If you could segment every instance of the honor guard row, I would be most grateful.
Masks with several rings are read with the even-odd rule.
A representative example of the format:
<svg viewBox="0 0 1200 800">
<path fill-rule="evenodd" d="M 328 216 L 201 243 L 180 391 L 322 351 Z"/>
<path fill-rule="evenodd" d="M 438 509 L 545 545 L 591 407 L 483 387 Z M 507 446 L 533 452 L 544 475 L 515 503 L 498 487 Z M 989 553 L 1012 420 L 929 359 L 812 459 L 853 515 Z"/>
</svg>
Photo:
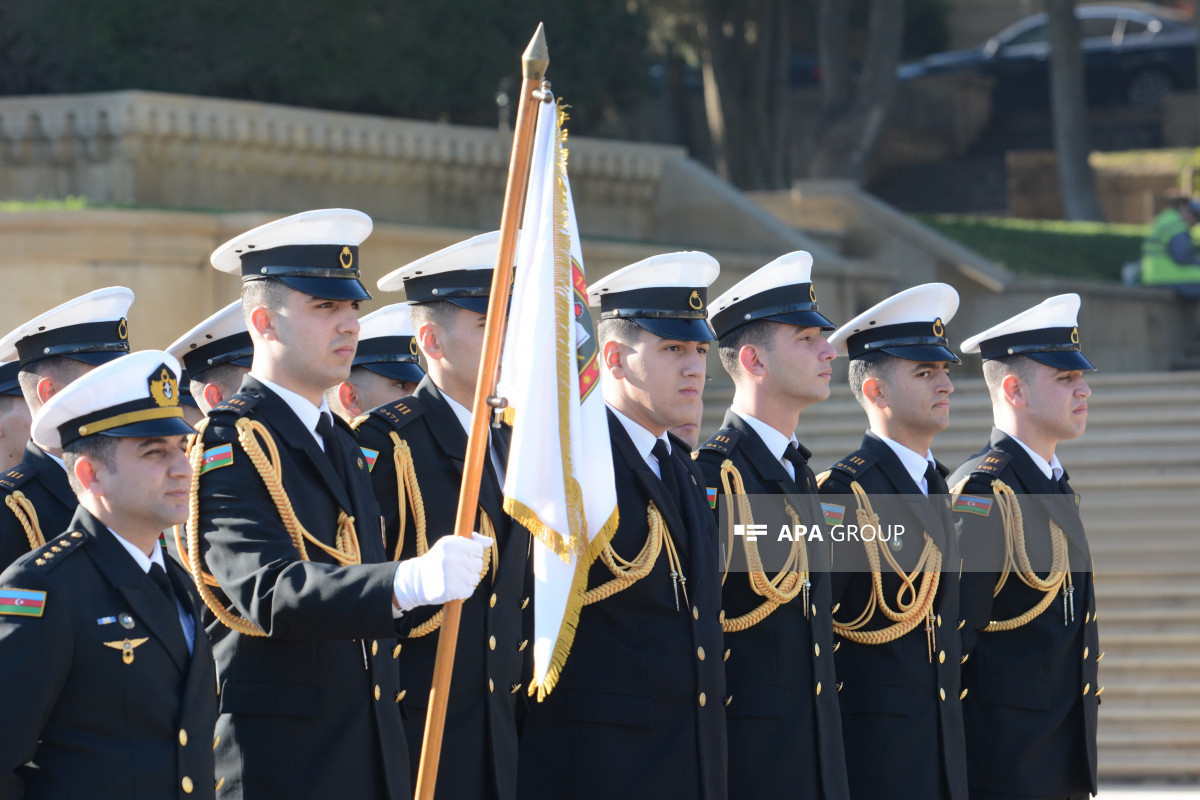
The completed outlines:
<svg viewBox="0 0 1200 800">
<path fill-rule="evenodd" d="M 499 234 L 477 236 L 392 271 L 377 284 L 406 298 L 357 320 L 362 287 L 358 249 L 372 225 L 361 212 L 332 209 L 302 213 L 251 230 L 214 251 L 213 266 L 242 278 L 242 296 L 159 353 L 135 353 L 81 378 L 92 367 L 128 353 L 128 289 L 101 290 L 50 311 L 0 340 L 35 422 L 22 462 L 0 477 L 0 552 L 18 563 L 0 577 L 0 649 L 35 642 L 30 658 L 2 659 L 14 678 L 35 666 L 66 678 L 20 699 L 43 728 L 15 725 L 4 738 L 5 781 L 43 798 L 70 793 L 79 724 L 109 731 L 93 780 L 136 788 L 125 795 L 410 797 L 446 599 L 464 600 L 437 784 L 438 797 L 576 797 L 1067 798 L 1095 791 L 1096 632 L 1088 545 L 1054 445 L 1084 431 L 1087 393 L 1077 327 L 1078 296 L 1056 297 L 964 342 L 963 352 L 981 352 L 997 424 L 987 448 L 948 479 L 931 446 L 949 421 L 949 324 L 959 303 L 952 287 L 933 283 L 896 294 L 839 327 L 820 312 L 808 253 L 785 254 L 708 303 L 719 264 L 701 252 L 666 253 L 619 270 L 591 285 L 620 521 L 586 578 L 588 595 L 555 690 L 539 703 L 526 703 L 531 667 L 530 534 L 503 510 L 510 427 L 498 417 L 491 425 L 473 537 L 452 537 Z M 749 497 L 776 495 L 797 524 L 904 525 L 905 538 L 834 544 L 797 538 L 778 567 L 729 571 L 733 549 L 762 567 L 754 542 L 734 535 L 733 522 L 753 524 Z M 860 447 L 817 476 L 795 432 L 806 408 L 827 398 L 835 356 L 850 359 L 850 386 L 870 425 Z M 711 342 L 736 389 L 721 429 L 696 451 L 668 431 L 697 424 Z M 177 357 L 204 418 L 184 459 Z M 75 706 L 76 697 L 115 693 L 148 698 L 133 718 Z M 169 560 L 159 583 L 157 531 L 180 523 L 177 542 L 188 575 Z M 1014 542 L 1051 565 L 1046 579 L 1012 571 Z M 178 624 L 139 587 L 148 574 L 175 601 Z M 135 761 L 154 765 L 144 778 L 120 772 Z M 138 461 L 138 447 L 159 448 L 162 462 Z M 98 664 L 76 678 L 72 658 Z M 959 573 L 966 557 L 984 568 Z M 182 483 L 193 504 L 177 504 Z"/>
</svg>

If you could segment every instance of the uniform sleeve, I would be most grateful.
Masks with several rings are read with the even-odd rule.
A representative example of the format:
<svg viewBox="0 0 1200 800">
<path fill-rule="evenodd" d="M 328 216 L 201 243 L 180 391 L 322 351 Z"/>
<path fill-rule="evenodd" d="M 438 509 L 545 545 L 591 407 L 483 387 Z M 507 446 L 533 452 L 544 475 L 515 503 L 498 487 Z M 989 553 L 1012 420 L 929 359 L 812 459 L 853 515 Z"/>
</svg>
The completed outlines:
<svg viewBox="0 0 1200 800">
<path fill-rule="evenodd" d="M 858 572 L 866 572 L 868 568 L 862 543 L 847 541 L 837 531 L 838 522 L 827 522 L 827 517 L 824 513 L 822 530 L 829 541 L 831 572 L 830 586 L 834 606 L 842 605 L 850 583 Z M 855 512 L 856 502 L 849 484 L 841 478 L 841 474 L 835 469 L 820 487 L 819 498 L 823 508 L 826 503 L 841 508 L 841 525 L 856 524 Z"/>
<path fill-rule="evenodd" d="M 205 563 L 239 613 L 274 638 L 328 640 L 395 636 L 397 628 L 392 616 L 393 582 L 396 566 L 393 562 L 347 566 L 302 560 L 263 481 L 236 440 L 233 444 L 233 463 L 210 471 L 199 480 L 199 524 Z M 360 521 L 357 526 L 362 531 L 373 529 L 373 521 Z"/>
<path fill-rule="evenodd" d="M 968 498 L 979 498 L 979 502 L 971 503 L 975 510 L 967 510 L 967 504 L 957 503 L 954 517 L 963 565 L 960 583 L 960 612 L 965 623 L 962 633 L 964 653 L 972 653 L 980 632 L 991 622 L 993 614 L 994 590 L 1004 563 L 1004 530 L 1000 511 L 996 506 L 990 485 L 986 480 L 974 477 L 965 485 L 962 495 Z M 987 513 L 983 514 L 980 507 L 987 504 Z"/>
<path fill-rule="evenodd" d="M 1174 235 L 1168 242 L 1168 253 L 1175 262 L 1182 265 L 1200 265 L 1200 260 L 1195 253 L 1189 231 Z"/>
<path fill-rule="evenodd" d="M 0 798 L 21 798 L 26 795 L 20 767 L 34 759 L 39 739 L 52 713 L 70 670 L 73 646 L 69 617 L 61 603 L 64 597 L 49 591 L 43 575 L 19 568 L 7 570 L 0 578 L 0 588 L 46 592 L 41 617 L 0 613 L 0 686 L 4 686 L 6 711 L 0 730 Z"/>
</svg>

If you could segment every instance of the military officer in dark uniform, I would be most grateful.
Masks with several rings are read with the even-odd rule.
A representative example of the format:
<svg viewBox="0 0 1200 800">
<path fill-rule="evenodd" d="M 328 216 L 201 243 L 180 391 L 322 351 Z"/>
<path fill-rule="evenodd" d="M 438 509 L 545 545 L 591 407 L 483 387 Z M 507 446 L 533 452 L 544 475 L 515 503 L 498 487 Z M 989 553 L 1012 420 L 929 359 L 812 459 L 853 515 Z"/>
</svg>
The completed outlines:
<svg viewBox="0 0 1200 800">
<path fill-rule="evenodd" d="M 1079 295 L 1065 294 L 1050 299 L 965 341 L 963 353 L 981 353 L 995 421 L 987 447 L 956 470 L 951 479 L 965 560 L 961 589 L 969 657 L 962 678 L 971 695 L 964 707 L 971 798 L 978 800 L 1009 800 L 1013 798 L 1083 798 L 1097 792 L 1096 727 L 1101 688 L 1098 683 L 1099 648 L 1091 558 L 1075 495 L 1055 451 L 1059 442 L 1079 437 L 1086 428 L 1088 389 L 1083 373 L 1095 369 L 1080 351 L 1078 324 Z M 1006 541 L 1019 565 L 1025 555 L 1031 570 L 1005 564 Z M 1021 514 L 1001 513 L 1003 506 L 1019 508 Z"/>
<path fill-rule="evenodd" d="M 122 286 L 97 290 L 64 303 L 17 328 L 0 341 L 0 360 L 20 360 L 18 379 L 31 414 L 35 414 L 57 392 L 98 365 L 129 353 L 127 312 L 134 299 L 133 292 Z M 77 507 L 77 499 L 71 489 L 59 451 L 47 451 L 31 441 L 27 443 L 21 463 L 0 475 L 0 492 L 5 508 L 0 510 L 0 570 L 18 557 L 44 544 L 46 538 L 66 529 Z"/>
<path fill-rule="evenodd" d="M 191 469 L 184 452 L 189 427 L 182 417 L 176 380 L 177 362 L 164 351 L 141 351 L 104 365 L 66 387 L 43 406 L 34 420 L 33 439 L 43 448 L 63 453 L 80 506 L 63 534 L 21 558 L 0 575 L 0 680 L 6 688 L 4 724 L 0 729 L 0 797 L 117 799 L 214 797 L 213 731 L 217 715 L 216 677 L 210 645 L 200 622 L 200 603 L 187 573 L 164 555 L 157 540 L 160 530 L 185 518 Z"/>
<path fill-rule="evenodd" d="M 412 396 L 376 407 L 357 425 L 358 442 L 371 467 L 371 477 L 384 514 L 388 554 L 396 559 L 417 556 L 453 531 L 461 483 L 493 271 L 499 236 L 490 232 L 456 244 L 397 269 L 379 281 L 380 290 L 406 292 L 417 346 L 424 354 L 429 369 Z M 478 525 L 497 542 L 487 559 L 487 570 L 473 596 L 463 603 L 436 786 L 437 797 L 516 798 L 518 713 L 524 703 L 524 668 L 528 634 L 523 631 L 529 534 L 504 512 L 502 490 L 510 428 L 500 425 L 490 427 L 491 440 L 480 486 Z M 420 751 L 442 613 L 431 609 L 417 616 L 399 655 L 407 733 L 414 760 Z M 415 364 L 400 362 L 389 366 L 419 369 Z M 400 352 L 412 355 L 406 342 Z"/>
<path fill-rule="evenodd" d="M 357 305 L 369 296 L 358 280 L 358 246 L 371 230 L 371 219 L 357 211 L 332 209 L 306 212 L 261 226 L 219 247 L 211 256 L 215 268 L 243 275 L 242 303 L 254 346 L 253 366 L 235 395 L 213 409 L 191 458 L 197 467 L 196 512 L 189 518 L 187 547 L 198 589 L 216 620 L 209 628 L 220 673 L 220 709 L 215 746 L 220 798 L 317 797 L 408 798 L 412 792 L 399 705 L 396 638 L 417 606 L 464 598 L 475 590 L 489 538 L 448 537 L 423 557 L 396 564 L 384 555 L 379 513 L 364 460 L 347 426 L 333 419 L 321 394 L 349 373 L 358 334 Z M 209 590 L 208 579 L 214 580 L 224 595 Z"/>
<path fill-rule="evenodd" d="M 719 553 L 716 526 L 703 494 L 703 477 L 680 440 L 669 435 L 666 429 L 693 419 L 705 380 L 705 356 L 714 335 L 707 321 L 706 292 L 720 271 L 716 261 L 704 253 L 689 252 L 659 255 L 622 269 L 593 284 L 588 299 L 602 309 L 598 333 L 620 523 L 588 577 L 589 596 L 580 614 L 572 647 L 552 694 L 531 708 L 523 733 L 519 774 L 521 798 L 683 798 L 708 800 L 727 797 L 725 699 Z"/>
<path fill-rule="evenodd" d="M 242 301 L 235 300 L 204 320 L 170 345 L 166 350 L 180 361 L 189 380 L 190 393 L 198 408 L 206 415 L 214 408 L 237 391 L 252 362 L 253 346 L 242 311 Z"/>
<path fill-rule="evenodd" d="M 419 351 L 411 321 L 410 308 L 407 303 L 395 303 L 381 308 L 360 319 L 360 338 L 349 378 L 326 391 L 326 397 L 332 409 L 348 423 L 376 407 L 411 395 L 425 374 L 419 363 Z"/>
<path fill-rule="evenodd" d="M 849 796 L 834 667 L 828 542 L 807 543 L 802 537 L 792 541 L 789 560 L 755 574 L 727 573 L 723 591 L 726 681 L 731 702 L 726 709 L 729 747 L 729 794 L 732 799 L 786 796 L 848 800 Z M 735 383 L 735 397 L 720 430 L 701 447 L 697 455 L 713 510 L 733 508 L 726 494 L 782 495 L 804 525 L 824 523 L 815 478 L 807 462 L 811 453 L 797 441 L 795 431 L 802 409 L 828 398 L 834 350 L 821 333 L 836 327 L 819 312 L 811 278 L 812 256 L 802 251 L 782 256 L 741 281 L 711 304 L 721 362 Z M 753 523 L 727 513 L 721 534 L 726 549 L 757 548 L 757 542 L 734 536 L 733 523 Z M 787 564 L 791 575 L 776 586 L 770 583 Z"/>
<path fill-rule="evenodd" d="M 20 387 L 18 377 L 20 366 L 19 360 L 0 363 L 0 472 L 5 472 L 20 463 L 24 454 L 24 449 L 29 438 L 29 429 L 31 421 L 31 414 Z"/>
<path fill-rule="evenodd" d="M 834 629 L 839 643 L 836 656 L 843 732 L 851 796 L 857 800 L 908 798 L 915 800 L 965 799 L 967 791 L 959 666 L 961 655 L 958 579 L 960 559 L 945 481 L 946 470 L 932 457 L 932 440 L 949 424 L 950 365 L 960 361 L 948 348 L 944 328 L 958 307 L 958 294 L 946 284 L 925 284 L 894 295 L 840 327 L 829 339 L 840 354 L 850 357 L 849 382 L 871 425 L 859 449 L 834 464 L 822 486 L 825 516 L 834 545 L 833 568 Z M 859 526 L 852 540 L 850 525 Z"/>
</svg>

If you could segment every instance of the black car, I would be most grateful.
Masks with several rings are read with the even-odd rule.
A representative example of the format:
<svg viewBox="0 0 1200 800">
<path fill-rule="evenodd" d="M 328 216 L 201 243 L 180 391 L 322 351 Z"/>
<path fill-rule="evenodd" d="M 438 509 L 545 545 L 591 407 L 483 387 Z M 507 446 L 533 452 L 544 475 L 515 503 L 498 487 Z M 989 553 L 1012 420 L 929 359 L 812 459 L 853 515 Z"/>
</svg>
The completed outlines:
<svg viewBox="0 0 1200 800">
<path fill-rule="evenodd" d="M 1188 17 L 1162 7 L 1139 4 L 1135 7 L 1091 5 L 1076 7 L 1085 62 L 1087 96 L 1089 107 L 1124 105 L 1157 109 L 1168 92 L 1196 87 L 1196 31 Z M 897 73 L 901 81 L 928 75 L 969 72 L 993 77 L 993 108 L 994 112 L 1046 110 L 1049 106 L 1049 65 L 1050 41 L 1047 14 L 1039 13 L 1017 22 L 976 48 L 935 54 L 900 66 Z"/>
</svg>

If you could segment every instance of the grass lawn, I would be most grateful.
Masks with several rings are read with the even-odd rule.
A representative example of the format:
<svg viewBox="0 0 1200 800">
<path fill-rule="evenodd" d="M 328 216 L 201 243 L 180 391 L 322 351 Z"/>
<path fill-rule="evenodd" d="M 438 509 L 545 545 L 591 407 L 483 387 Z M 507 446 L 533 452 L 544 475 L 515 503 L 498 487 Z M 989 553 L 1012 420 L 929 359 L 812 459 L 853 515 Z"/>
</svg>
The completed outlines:
<svg viewBox="0 0 1200 800">
<path fill-rule="evenodd" d="M 1149 226 L 1139 225 L 1033 220 L 963 215 L 938 214 L 934 215 L 917 215 L 917 219 L 946 236 L 1021 275 L 1087 278 L 1119 282 L 1122 264 L 1140 259 L 1140 246 Z"/>
</svg>

